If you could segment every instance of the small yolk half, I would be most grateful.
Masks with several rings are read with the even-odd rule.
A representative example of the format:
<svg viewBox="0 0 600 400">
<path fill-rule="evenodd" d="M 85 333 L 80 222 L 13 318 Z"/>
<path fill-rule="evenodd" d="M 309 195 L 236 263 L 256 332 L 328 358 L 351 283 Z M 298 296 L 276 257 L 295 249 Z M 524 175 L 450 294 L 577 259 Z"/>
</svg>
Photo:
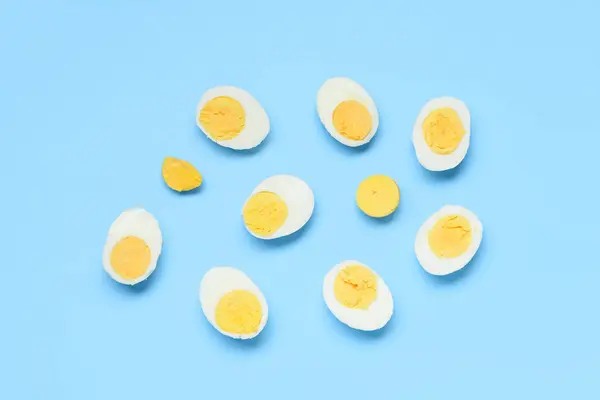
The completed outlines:
<svg viewBox="0 0 600 400">
<path fill-rule="evenodd" d="M 110 263 L 115 273 L 125 280 L 133 280 L 142 276 L 149 269 L 151 258 L 151 251 L 145 241 L 138 237 L 134 236 L 128 236 L 119 240 L 113 247 L 110 257 Z"/>
<path fill-rule="evenodd" d="M 348 139 L 356 141 L 365 139 L 369 134 L 372 128 L 372 118 L 367 108 L 360 102 L 353 100 L 348 100 L 340 103 L 333 112 L 332 118 L 334 127 L 339 134 Z"/>
<path fill-rule="evenodd" d="M 246 290 L 234 290 L 224 295 L 218 302 L 215 312 L 216 323 L 220 329 L 228 333 L 235 334 L 252 334 L 258 331 L 263 314 L 261 304 L 257 296 L 251 292 Z"/>
<path fill-rule="evenodd" d="M 230 140 L 238 136 L 245 127 L 246 119 L 246 114 L 244 109 L 240 102 L 228 96 L 220 96 L 214 98 L 207 102 L 201 110 L 198 119 L 205 131 L 215 140 Z"/>
<path fill-rule="evenodd" d="M 466 217 L 459 215 L 448 215 L 439 219 L 430 231 L 428 235 L 429 246 L 435 255 L 441 258 L 454 258 L 459 256 L 466 252 L 472 241 L 472 233 L 470 221 Z"/>
<path fill-rule="evenodd" d="M 334 294 L 339 303 L 348 308 L 367 310 L 375 300 L 377 295 L 377 276 L 369 269 L 360 265 L 350 265 L 340 270 L 334 282 Z"/>
<path fill-rule="evenodd" d="M 453 153 L 459 145 L 465 133 L 466 133 L 461 120 L 456 111 L 451 108 L 440 108 L 431 112 L 425 119 L 422 126 L 423 133 L 425 141 L 429 147 L 435 154 L 446 155 Z"/>
<path fill-rule="evenodd" d="M 383 175 L 374 175 L 367 178 L 360 183 L 356 195 L 356 202 L 359 208 L 366 214 L 372 217 L 379 218 L 387 216 L 394 212 L 398 207 L 400 200 L 400 191 L 395 181 L 390 177 Z"/>
<path fill-rule="evenodd" d="M 248 229 L 255 234 L 261 236 L 269 236 L 278 230 L 284 223 L 288 216 L 288 207 L 281 197 L 273 192 L 263 191 L 255 194 L 247 201 L 242 212 L 244 222 Z"/>
<path fill-rule="evenodd" d="M 172 157 L 165 157 L 162 167 L 162 173 L 165 183 L 173 190 L 180 192 L 192 190 L 200 186 L 202 182 L 202 176 L 198 170 L 190 163 L 186 161 Z"/>
</svg>

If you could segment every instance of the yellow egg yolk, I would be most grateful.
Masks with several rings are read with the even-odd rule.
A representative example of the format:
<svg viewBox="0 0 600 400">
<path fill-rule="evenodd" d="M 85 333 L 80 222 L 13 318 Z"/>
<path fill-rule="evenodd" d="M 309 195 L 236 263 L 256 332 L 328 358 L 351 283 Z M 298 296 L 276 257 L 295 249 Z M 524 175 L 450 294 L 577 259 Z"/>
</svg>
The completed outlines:
<svg viewBox="0 0 600 400">
<path fill-rule="evenodd" d="M 220 329 L 228 333 L 235 334 L 252 334 L 258 331 L 263 314 L 261 304 L 257 296 L 251 292 L 246 290 L 234 290 L 224 295 L 218 302 L 215 312 L 216 323 Z"/>
<path fill-rule="evenodd" d="M 459 215 L 448 215 L 439 219 L 429 233 L 428 238 L 429 245 L 434 254 L 441 258 L 454 258 L 459 256 L 466 252 L 472 241 L 472 233 L 470 221 L 466 217 Z"/>
<path fill-rule="evenodd" d="M 356 202 L 359 208 L 366 214 L 372 217 L 381 218 L 389 215 L 395 211 L 399 204 L 400 198 L 400 191 L 395 181 L 390 177 L 383 175 L 374 175 L 367 178 L 360 183 L 356 195 Z"/>
<path fill-rule="evenodd" d="M 202 176 L 198 170 L 190 163 L 186 161 L 172 157 L 165 157 L 162 167 L 162 173 L 165 183 L 173 190 L 180 192 L 192 190 L 200 186 L 202 182 Z"/>
<path fill-rule="evenodd" d="M 360 265 L 350 265 L 340 270 L 334 282 L 334 293 L 337 301 L 347 308 L 359 309 L 366 310 L 375 301 L 377 294 L 377 276 L 369 269 Z"/>
<path fill-rule="evenodd" d="M 138 237 L 134 236 L 128 236 L 119 240 L 113 247 L 110 257 L 110 263 L 115 273 L 125 280 L 133 280 L 142 276 L 149 269 L 151 258 L 151 251 L 145 241 Z"/>
<path fill-rule="evenodd" d="M 440 108 L 431 112 L 425 119 L 422 126 L 423 133 L 425 141 L 429 147 L 434 153 L 442 155 L 450 154 L 456 150 L 462 140 L 465 133 L 466 133 L 461 120 L 456 111 L 451 108 Z"/>
<path fill-rule="evenodd" d="M 243 220 L 248 229 L 255 234 L 261 236 L 269 236 L 278 230 L 284 223 L 288 216 L 288 208 L 285 202 L 276 194 L 272 192 L 264 191 L 255 194 L 247 201 L 243 209 Z"/>
<path fill-rule="evenodd" d="M 352 100 L 342 102 L 334 109 L 332 117 L 334 127 L 339 134 L 348 139 L 356 141 L 365 139 L 369 134 L 372 128 L 372 118 L 367 108 L 360 102 Z"/>
<path fill-rule="evenodd" d="M 245 126 L 246 120 L 246 114 L 244 109 L 240 102 L 228 96 L 220 96 L 212 99 L 205 104 L 201 110 L 198 118 L 200 123 L 206 132 L 215 140 L 230 140 L 238 136 Z"/>
</svg>

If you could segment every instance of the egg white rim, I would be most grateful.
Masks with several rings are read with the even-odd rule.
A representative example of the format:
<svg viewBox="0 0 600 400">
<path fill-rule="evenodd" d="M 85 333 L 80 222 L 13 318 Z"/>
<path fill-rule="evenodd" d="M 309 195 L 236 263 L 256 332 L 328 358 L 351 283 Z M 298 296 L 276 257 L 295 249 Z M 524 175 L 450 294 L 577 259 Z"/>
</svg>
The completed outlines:
<svg viewBox="0 0 600 400">
<path fill-rule="evenodd" d="M 265 110 L 255 98 L 248 92 L 240 88 L 232 86 L 219 86 L 210 89 L 205 92 L 198 103 L 196 113 L 196 124 L 210 140 L 224 147 L 230 148 L 234 150 L 247 150 L 255 147 L 262 143 L 270 131 L 270 120 Z M 200 112 L 207 102 L 219 96 L 225 96 L 230 97 L 238 101 L 242 106 L 246 115 L 246 120 L 245 125 L 241 132 L 235 138 L 228 140 L 216 140 L 205 130 L 199 120 Z"/>
<path fill-rule="evenodd" d="M 466 156 L 470 143 L 471 128 L 470 113 L 465 103 L 458 99 L 451 97 L 441 97 L 428 101 L 420 111 L 413 128 L 413 143 L 418 161 L 425 168 L 431 171 L 442 171 L 452 169 L 459 165 Z M 456 111 L 465 129 L 465 133 L 458 147 L 450 154 L 444 155 L 438 154 L 432 151 L 427 144 L 424 137 L 422 126 L 425 119 L 430 113 L 439 108 L 451 108 Z"/>
<path fill-rule="evenodd" d="M 475 214 L 469 210 L 461 206 L 451 205 L 446 205 L 429 217 L 422 225 L 417 233 L 415 241 L 415 254 L 420 264 L 424 270 L 433 275 L 441 276 L 453 273 L 463 268 L 472 260 L 480 246 L 482 240 L 483 230 L 483 226 L 481 222 Z M 470 221 L 472 232 L 472 239 L 471 243 L 465 252 L 459 256 L 454 258 L 441 258 L 435 255 L 430 248 L 428 234 L 440 218 L 448 215 L 460 215 L 465 217 Z"/>
</svg>

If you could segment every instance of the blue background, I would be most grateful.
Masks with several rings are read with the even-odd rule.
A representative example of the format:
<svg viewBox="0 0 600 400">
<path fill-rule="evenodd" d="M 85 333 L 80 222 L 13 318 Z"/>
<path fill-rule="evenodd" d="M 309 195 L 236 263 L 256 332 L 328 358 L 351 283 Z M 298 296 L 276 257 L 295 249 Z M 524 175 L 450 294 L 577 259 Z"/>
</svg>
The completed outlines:
<svg viewBox="0 0 600 400">
<path fill-rule="evenodd" d="M 368 398 L 437 399 L 598 399 L 600 390 L 598 223 L 598 120 L 600 4 L 595 0 L 548 1 L 316 1 L 104 1 L 4 1 L 0 6 L 0 107 L 2 207 L 0 302 L 0 399 L 361 399 Z M 218 335 L 205 320 L 196 297 L 201 276 L 213 265 L 239 266 L 261 287 L 270 304 L 270 322 L 257 340 L 243 344 Z M 322 279 L 328 269 L 345 258 L 365 261 L 384 278 L 395 296 L 396 312 L 390 324 L 378 334 L 352 332 L 329 315 L 321 296 Z M 291 239 L 268 244 L 252 238 L 243 228 L 239 210 L 258 181 L 277 173 L 292 173 L 306 180 L 316 193 L 317 211 L 307 228 Z M 271 117 L 272 132 L 259 150 L 241 155 L 214 145 L 194 126 L 195 106 L 204 90 L 220 84 L 243 86 L 260 101 Z M 412 246 L 417 228 L 432 213 L 444 204 L 462 204 L 477 213 L 485 227 L 483 244 L 473 264 L 446 280 L 425 275 L 415 259 Z M 159 219 L 165 241 L 160 265 L 148 283 L 132 289 L 111 282 L 101 267 L 101 253 L 108 227 L 123 209 L 142 205 Z M 420 108 L 428 99 L 443 95 L 458 96 L 469 105 L 472 116 L 472 144 L 465 162 L 454 172 L 433 175 L 418 165 L 411 142 L 411 129 Z M 354 152 L 327 136 L 315 112 L 316 92 L 325 79 L 338 75 L 354 78 L 370 92 L 381 113 L 380 131 L 368 147 Z M 376 172 L 395 177 L 402 191 L 401 207 L 394 217 L 381 223 L 361 215 L 353 201 L 359 180 Z M 198 194 L 178 195 L 166 188 L 160 177 L 161 161 L 167 154 L 189 160 L 202 171 L 206 180 Z"/>
</svg>

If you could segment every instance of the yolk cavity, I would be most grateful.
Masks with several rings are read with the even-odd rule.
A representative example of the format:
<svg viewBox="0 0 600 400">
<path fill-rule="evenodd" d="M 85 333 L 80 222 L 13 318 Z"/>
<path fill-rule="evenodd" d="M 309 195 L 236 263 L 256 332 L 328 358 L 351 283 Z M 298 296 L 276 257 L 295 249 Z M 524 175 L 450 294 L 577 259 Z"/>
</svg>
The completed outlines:
<svg viewBox="0 0 600 400">
<path fill-rule="evenodd" d="M 268 236 L 272 234 L 280 228 L 288 217 L 288 208 L 285 202 L 276 193 L 264 191 L 254 194 L 246 203 L 243 210 L 243 220 L 248 229 L 255 234 L 261 236 Z"/>
<path fill-rule="evenodd" d="M 219 301 L 216 308 L 215 313 L 216 322 L 220 329 L 228 333 L 235 334 L 252 334 L 258 331 L 262 317 L 262 307 L 256 295 L 246 290 L 234 290 L 224 295 Z"/>
<path fill-rule="evenodd" d="M 464 127 L 460 118 L 455 110 L 451 108 L 440 108 L 431 112 L 425 119 L 422 126 L 425 141 L 429 147 L 434 153 L 442 155 L 450 154 L 456 150 L 460 143 L 465 133 Z"/>
<path fill-rule="evenodd" d="M 366 139 L 372 128 L 372 118 L 367 108 L 359 102 L 354 100 L 342 101 L 335 109 L 332 116 L 334 127 L 339 134 L 348 139 L 356 141 Z"/>
<path fill-rule="evenodd" d="M 429 246 L 436 256 L 444 258 L 454 258 L 463 254 L 468 248 L 472 241 L 472 236 L 471 225 L 468 219 L 463 216 L 457 215 L 449 215 L 440 218 L 431 230 L 428 235 Z"/>
<path fill-rule="evenodd" d="M 137 279 L 145 273 L 150 266 L 151 252 L 145 241 L 138 237 L 134 236 L 127 236 L 118 241 L 113 247 L 110 258 L 110 263 L 115 273 L 124 279 L 129 280 Z"/>
<path fill-rule="evenodd" d="M 202 182 L 202 176 L 198 170 L 189 162 L 172 157 L 165 157 L 162 167 L 162 174 L 166 184 L 172 189 L 179 192 L 192 190 L 200 186 Z"/>
<path fill-rule="evenodd" d="M 360 265 L 350 265 L 340 270 L 334 282 L 334 293 L 337 300 L 344 306 L 349 308 L 366 310 L 375 301 L 377 293 L 377 276 L 369 269 Z"/>
<path fill-rule="evenodd" d="M 381 218 L 389 215 L 395 211 L 399 204 L 400 198 L 400 191 L 395 181 L 390 177 L 383 175 L 374 175 L 367 178 L 361 182 L 356 193 L 356 202 L 359 208 L 366 214 L 372 217 Z"/>
<path fill-rule="evenodd" d="M 206 103 L 200 112 L 199 121 L 206 132 L 215 140 L 230 140 L 238 136 L 245 126 L 246 120 L 246 114 L 243 107 L 240 102 L 230 97 L 224 96 L 220 96 L 212 99 Z"/>
</svg>

